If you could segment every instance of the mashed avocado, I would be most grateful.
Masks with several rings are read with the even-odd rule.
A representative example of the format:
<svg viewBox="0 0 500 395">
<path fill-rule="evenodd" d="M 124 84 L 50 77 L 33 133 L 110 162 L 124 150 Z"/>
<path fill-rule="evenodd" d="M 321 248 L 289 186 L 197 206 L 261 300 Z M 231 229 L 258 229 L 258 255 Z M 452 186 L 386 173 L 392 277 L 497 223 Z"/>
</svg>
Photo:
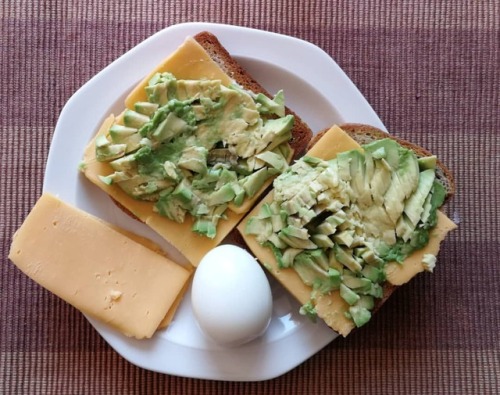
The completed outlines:
<svg viewBox="0 0 500 395">
<path fill-rule="evenodd" d="M 108 134 L 97 139 L 95 145 L 97 159 L 109 163 L 115 173 L 100 176 L 103 183 L 119 185 L 132 198 L 154 202 L 154 211 L 177 222 L 184 222 L 187 214 L 195 218 L 192 230 L 210 238 L 215 237 L 218 220 L 225 218 L 225 211 L 232 206 L 241 206 L 247 198 L 254 196 L 268 179 L 280 173 L 287 168 L 291 152 L 289 144 L 294 118 L 290 115 L 285 115 L 284 98 L 281 91 L 273 98 L 247 91 L 236 85 L 226 87 L 218 80 L 178 80 L 171 73 L 156 73 L 145 88 L 148 101 L 135 103 L 134 109 L 127 109 L 120 120 L 110 127 Z"/>
<path fill-rule="evenodd" d="M 417 158 L 414 152 L 401 146 L 392 139 L 383 139 L 363 146 L 363 151 L 354 150 L 340 153 L 335 159 L 327 161 L 307 155 L 296 162 L 274 180 L 274 198 L 272 203 L 265 203 L 258 214 L 247 221 L 245 230 L 247 234 L 255 235 L 257 242 L 272 249 L 280 268 L 295 270 L 303 282 L 312 289 L 310 300 L 300 309 L 302 313 L 310 316 L 315 314 L 315 301 L 318 295 L 337 291 L 350 308 L 346 314 L 358 327 L 370 320 L 375 300 L 383 296 L 382 286 L 386 278 L 385 267 L 388 262 L 396 261 L 401 263 L 414 251 L 427 245 L 430 231 L 437 223 L 437 208 L 442 205 L 445 197 L 445 190 L 435 177 L 436 158 Z M 427 266 L 432 267 L 432 258 Z"/>
</svg>

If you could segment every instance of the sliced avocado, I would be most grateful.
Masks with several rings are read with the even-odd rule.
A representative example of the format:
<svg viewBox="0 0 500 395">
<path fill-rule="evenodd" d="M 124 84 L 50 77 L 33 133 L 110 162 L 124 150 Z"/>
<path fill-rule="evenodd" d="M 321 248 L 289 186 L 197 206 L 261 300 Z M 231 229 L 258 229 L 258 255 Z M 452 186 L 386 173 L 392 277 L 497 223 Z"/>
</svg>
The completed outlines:
<svg viewBox="0 0 500 395">
<path fill-rule="evenodd" d="M 400 160 L 398 169 L 396 173 L 399 179 L 402 188 L 404 192 L 405 199 L 409 198 L 413 193 L 416 189 L 418 185 L 419 173 L 419 166 L 416 155 L 413 151 L 405 149 L 400 149 Z"/>
<path fill-rule="evenodd" d="M 370 279 L 347 274 L 347 272 L 344 272 L 342 278 L 343 284 L 358 293 L 367 292 L 371 289 L 372 282 Z"/>
<path fill-rule="evenodd" d="M 299 312 L 299 314 L 303 315 L 309 318 L 312 322 L 316 322 L 317 316 L 317 312 L 314 304 L 311 300 L 306 303 L 300 307 Z"/>
<path fill-rule="evenodd" d="M 282 257 L 283 267 L 290 267 L 293 265 L 295 257 L 303 251 L 302 249 L 294 248 L 286 248 L 284 252 Z"/>
<path fill-rule="evenodd" d="M 278 234 L 279 238 L 283 240 L 287 245 L 293 248 L 296 248 L 306 250 L 315 249 L 318 247 L 311 240 L 299 238 L 291 236 L 289 236 L 283 233 L 281 230 Z M 272 231 L 272 226 L 271 229 Z"/>
<path fill-rule="evenodd" d="M 429 169 L 435 169 L 437 164 L 437 157 L 433 155 L 434 156 L 422 157 L 418 158 L 418 163 L 420 171 L 421 171 Z"/>
<path fill-rule="evenodd" d="M 192 146 L 185 147 L 177 163 L 177 166 L 194 172 L 204 174 L 207 170 L 207 155 L 208 151 L 204 147 Z"/>
<path fill-rule="evenodd" d="M 346 151 L 348 152 L 342 152 L 338 154 L 337 153 L 336 161 L 338 169 L 338 174 L 341 179 L 345 181 L 350 181 L 351 179 L 351 173 L 350 166 L 351 156 L 350 151 Z"/>
<path fill-rule="evenodd" d="M 311 239 L 318 247 L 323 248 L 332 248 L 334 244 L 333 242 L 327 235 L 319 233 L 320 234 L 315 234 L 311 236 Z"/>
<path fill-rule="evenodd" d="M 233 188 L 232 184 L 225 184 L 219 189 L 213 192 L 208 198 L 207 202 L 209 206 L 213 206 L 218 205 L 232 201 L 236 195 Z"/>
<path fill-rule="evenodd" d="M 354 235 L 355 231 L 353 230 L 344 230 L 334 235 L 333 238 L 336 243 L 340 245 L 344 245 L 348 247 L 350 247 L 353 245 L 355 238 L 354 239 L 355 233 Z"/>
<path fill-rule="evenodd" d="M 280 231 L 279 234 L 284 235 L 289 237 L 293 237 L 305 240 L 309 240 L 309 234 L 307 229 L 305 228 L 301 228 L 293 226 L 287 226 Z"/>
<path fill-rule="evenodd" d="M 291 131 L 293 127 L 294 123 L 294 119 L 293 115 L 287 115 L 283 117 L 275 119 L 270 119 L 266 121 L 262 129 L 262 141 L 267 142 L 266 150 L 272 150 L 281 144 L 290 140 L 291 136 Z"/>
<path fill-rule="evenodd" d="M 345 268 L 336 258 L 334 249 L 333 248 L 328 250 L 328 263 L 330 267 L 334 268 L 342 274 Z"/>
<path fill-rule="evenodd" d="M 276 174 L 273 169 L 263 168 L 242 179 L 241 184 L 246 193 L 249 197 L 253 197 L 261 188 L 269 177 Z"/>
<path fill-rule="evenodd" d="M 284 157 L 271 151 L 265 151 L 255 156 L 257 158 L 265 162 L 280 172 L 284 171 L 287 167 L 287 163 Z"/>
<path fill-rule="evenodd" d="M 140 128 L 148 122 L 150 121 L 150 120 L 149 116 L 145 115 L 129 109 L 127 109 L 124 113 L 123 118 L 124 124 L 129 127 L 138 129 Z"/>
<path fill-rule="evenodd" d="M 139 129 L 117 124 L 115 124 L 110 127 L 109 132 L 110 137 L 112 142 L 115 143 L 122 143 L 132 135 L 137 133 Z"/>
<path fill-rule="evenodd" d="M 399 219 L 396 225 L 396 235 L 402 239 L 406 242 L 411 239 L 413 232 L 416 228 L 404 213 Z"/>
<path fill-rule="evenodd" d="M 343 284 L 340 284 L 340 295 L 348 304 L 352 306 L 360 300 L 360 296 L 355 292 Z"/>
<path fill-rule="evenodd" d="M 374 161 L 374 168 L 373 175 L 370 181 L 370 189 L 374 204 L 379 206 L 383 204 L 384 200 L 384 196 L 391 183 L 392 173 L 390 167 L 386 161 L 383 159 Z"/>
<path fill-rule="evenodd" d="M 101 135 L 101 136 L 97 137 L 95 141 L 95 147 L 96 159 L 99 161 L 108 161 L 113 160 L 120 157 L 124 155 L 127 147 L 126 144 L 113 144 L 107 140 L 105 136 Z"/>
<path fill-rule="evenodd" d="M 212 239 L 216 236 L 216 226 L 212 221 L 208 219 L 202 218 L 203 219 L 199 219 L 193 224 L 192 231 L 193 231 L 200 234 Z"/>
<path fill-rule="evenodd" d="M 152 133 L 151 138 L 155 140 L 160 142 L 169 141 L 173 139 L 173 138 L 190 129 L 189 125 L 182 119 L 178 117 L 171 111 L 167 116 L 158 126 Z"/>
<path fill-rule="evenodd" d="M 350 184 L 354 195 L 356 200 L 360 205 L 364 206 L 368 206 L 372 204 L 372 200 L 370 191 L 369 184 L 366 179 L 365 156 L 357 150 L 349 151 L 350 159 Z"/>
<path fill-rule="evenodd" d="M 326 253 L 323 249 L 319 248 L 314 250 L 305 252 L 304 253 L 309 255 L 317 264 L 325 270 L 328 270 L 330 266 L 329 265 L 328 257 L 327 257 Z"/>
<path fill-rule="evenodd" d="M 246 196 L 246 191 L 242 188 L 240 184 L 236 182 L 232 184 L 232 187 L 235 193 L 235 196 L 233 200 L 233 204 L 238 207 L 242 205 Z"/>
<path fill-rule="evenodd" d="M 387 213 L 393 224 L 396 224 L 404 209 L 405 191 L 398 176 L 396 172 L 393 171 L 390 185 L 386 192 L 384 196 L 384 206 Z"/>
<path fill-rule="evenodd" d="M 268 238 L 268 242 L 273 244 L 274 246 L 280 250 L 283 250 L 289 247 L 288 246 L 282 239 L 280 239 L 276 233 L 272 233 Z M 283 267 L 283 264 L 280 265 Z"/>
<path fill-rule="evenodd" d="M 417 188 L 413 195 L 408 199 L 404 207 L 404 211 L 410 221 L 415 227 L 419 221 L 424 210 L 424 204 L 428 194 L 429 194 L 433 185 L 435 178 L 435 174 L 434 170 L 431 169 L 422 171 L 420 175 Z"/>
<path fill-rule="evenodd" d="M 436 225 L 437 221 L 437 216 L 436 212 L 438 207 L 442 205 L 446 196 L 446 190 L 438 181 L 434 181 L 431 191 L 427 197 L 424 204 L 423 211 L 421 216 L 421 220 L 423 225 L 426 229 L 430 228 Z"/>
<path fill-rule="evenodd" d="M 287 226 L 287 214 L 283 211 L 278 214 L 272 214 L 271 219 L 272 227 L 274 232 L 276 233 L 280 231 L 285 227 Z"/>
<path fill-rule="evenodd" d="M 261 244 L 267 241 L 269 237 L 272 233 L 272 225 L 269 219 L 261 219 L 256 217 L 252 217 L 246 222 L 245 231 L 246 234 L 251 234 L 256 236 L 256 240 Z"/>
<path fill-rule="evenodd" d="M 109 163 L 112 168 L 116 171 L 129 171 L 137 169 L 137 165 L 134 154 L 128 154 L 117 159 L 113 160 Z"/>
<path fill-rule="evenodd" d="M 360 327 L 364 325 L 371 320 L 371 312 L 366 308 L 360 306 L 354 305 L 356 306 L 351 306 L 349 309 L 349 313 L 356 326 L 356 327 Z"/>
<path fill-rule="evenodd" d="M 134 109 L 137 113 L 145 115 L 149 117 L 150 117 L 156 112 L 159 107 L 160 106 L 156 103 L 146 102 L 136 102 L 134 105 Z"/>
<path fill-rule="evenodd" d="M 374 297 L 370 295 L 362 295 L 361 294 L 360 299 L 355 305 L 355 306 L 364 308 L 370 311 L 371 310 L 374 308 L 375 300 L 374 302 Z"/>
<path fill-rule="evenodd" d="M 376 267 L 368 265 L 367 265 L 361 270 L 362 275 L 368 279 L 372 282 L 379 283 L 383 281 L 385 281 L 385 274 L 383 270 L 379 269 Z"/>
<path fill-rule="evenodd" d="M 399 152 L 400 146 L 395 140 L 388 138 L 385 139 L 377 140 L 363 146 L 364 150 L 372 153 L 374 158 L 381 159 L 380 155 L 377 155 L 377 152 L 382 152 L 379 150 L 383 149 L 384 154 L 383 158 L 387 161 L 393 171 L 397 170 L 399 166 Z"/>
<path fill-rule="evenodd" d="M 281 89 L 272 99 L 261 93 L 254 96 L 254 99 L 258 105 L 258 109 L 259 113 L 264 114 L 274 114 L 280 117 L 285 117 L 284 95 Z"/>
<path fill-rule="evenodd" d="M 171 193 L 171 197 L 177 199 L 182 207 L 187 210 L 191 210 L 195 204 L 197 199 L 195 197 L 192 191 L 191 187 L 186 179 L 183 179 L 175 188 Z"/>
<path fill-rule="evenodd" d="M 295 257 L 293 267 L 305 284 L 312 287 L 322 293 L 327 293 L 335 289 L 338 289 L 340 285 L 340 273 L 336 270 L 332 268 L 325 268 L 321 266 L 315 256 L 308 252 L 303 252 Z"/>
<path fill-rule="evenodd" d="M 180 100 L 207 98 L 214 100 L 218 99 L 221 94 L 221 80 L 177 80 L 176 87 L 176 98 Z"/>
<path fill-rule="evenodd" d="M 335 254 L 337 261 L 341 263 L 352 271 L 356 273 L 361 271 L 362 267 L 360 263 L 353 257 L 352 252 L 341 247 L 336 244 L 333 249 Z"/>
<path fill-rule="evenodd" d="M 176 87 L 176 79 L 172 74 L 168 73 L 156 73 L 149 82 L 148 85 L 145 89 L 148 101 L 152 103 L 156 103 L 160 105 L 164 105 L 171 99 L 175 97 Z"/>
</svg>

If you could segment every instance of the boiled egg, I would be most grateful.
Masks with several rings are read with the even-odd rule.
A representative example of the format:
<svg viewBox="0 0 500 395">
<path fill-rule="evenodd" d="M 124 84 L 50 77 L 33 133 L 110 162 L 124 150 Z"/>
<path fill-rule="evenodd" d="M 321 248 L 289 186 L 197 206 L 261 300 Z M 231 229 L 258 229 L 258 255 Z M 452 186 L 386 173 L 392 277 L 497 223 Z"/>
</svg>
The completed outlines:
<svg viewBox="0 0 500 395">
<path fill-rule="evenodd" d="M 191 299 L 193 312 L 201 330 L 207 336 L 220 345 L 231 346 L 241 345 L 258 337 L 264 333 L 270 323 L 272 311 L 272 297 L 270 285 L 263 270 L 254 257 L 242 248 L 232 245 L 221 245 L 208 252 L 202 259 L 195 272 L 192 285 Z"/>
</svg>

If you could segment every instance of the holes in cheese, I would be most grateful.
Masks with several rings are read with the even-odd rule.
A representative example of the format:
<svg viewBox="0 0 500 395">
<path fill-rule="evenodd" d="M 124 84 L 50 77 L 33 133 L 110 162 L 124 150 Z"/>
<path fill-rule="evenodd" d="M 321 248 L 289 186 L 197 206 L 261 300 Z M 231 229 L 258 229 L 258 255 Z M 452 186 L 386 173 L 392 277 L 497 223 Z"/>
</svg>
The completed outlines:
<svg viewBox="0 0 500 395">
<path fill-rule="evenodd" d="M 164 327 L 171 319 L 191 275 L 191 271 L 175 263 L 144 245 L 139 238 L 135 241 L 101 220 L 67 204 L 49 194 L 43 194 L 14 236 L 9 257 L 18 268 L 35 281 L 82 312 L 111 326 L 125 334 L 139 339 L 151 337 L 160 325 Z"/>
</svg>

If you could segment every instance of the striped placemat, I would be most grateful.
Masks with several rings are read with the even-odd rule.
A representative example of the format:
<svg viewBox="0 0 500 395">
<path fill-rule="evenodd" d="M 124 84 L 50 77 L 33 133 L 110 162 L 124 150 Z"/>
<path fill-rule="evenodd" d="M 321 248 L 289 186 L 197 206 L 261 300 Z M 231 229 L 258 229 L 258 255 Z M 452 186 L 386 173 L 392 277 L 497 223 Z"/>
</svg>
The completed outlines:
<svg viewBox="0 0 500 395">
<path fill-rule="evenodd" d="M 163 2 L 140 0 L 134 2 L 88 0 L 84 2 L 55 0 L 49 1 L 9 1 L 0 3 L 0 89 L 2 101 L 0 108 L 0 243 L 2 262 L 0 269 L 0 394 L 135 394 L 139 393 L 228 394 L 327 394 L 439 394 L 446 393 L 491 394 L 500 393 L 500 244 L 499 240 L 500 150 L 500 4 L 497 0 L 444 2 L 432 0 L 418 2 L 382 1 L 248 1 L 176 0 Z M 167 26 L 190 21 L 218 22 L 262 29 L 299 37 L 321 47 L 337 61 L 363 93 L 391 132 L 422 145 L 438 155 L 451 169 L 457 179 L 457 194 L 446 211 L 461 226 L 444 243 L 434 275 L 425 274 L 398 290 L 372 321 L 346 339 L 336 340 L 300 366 L 279 378 L 261 382 L 235 383 L 176 377 L 147 371 L 130 364 L 109 347 L 81 314 L 25 277 L 7 259 L 12 233 L 17 229 L 41 193 L 45 166 L 54 127 L 63 106 L 77 89 L 108 64 L 153 33 Z"/>
</svg>

